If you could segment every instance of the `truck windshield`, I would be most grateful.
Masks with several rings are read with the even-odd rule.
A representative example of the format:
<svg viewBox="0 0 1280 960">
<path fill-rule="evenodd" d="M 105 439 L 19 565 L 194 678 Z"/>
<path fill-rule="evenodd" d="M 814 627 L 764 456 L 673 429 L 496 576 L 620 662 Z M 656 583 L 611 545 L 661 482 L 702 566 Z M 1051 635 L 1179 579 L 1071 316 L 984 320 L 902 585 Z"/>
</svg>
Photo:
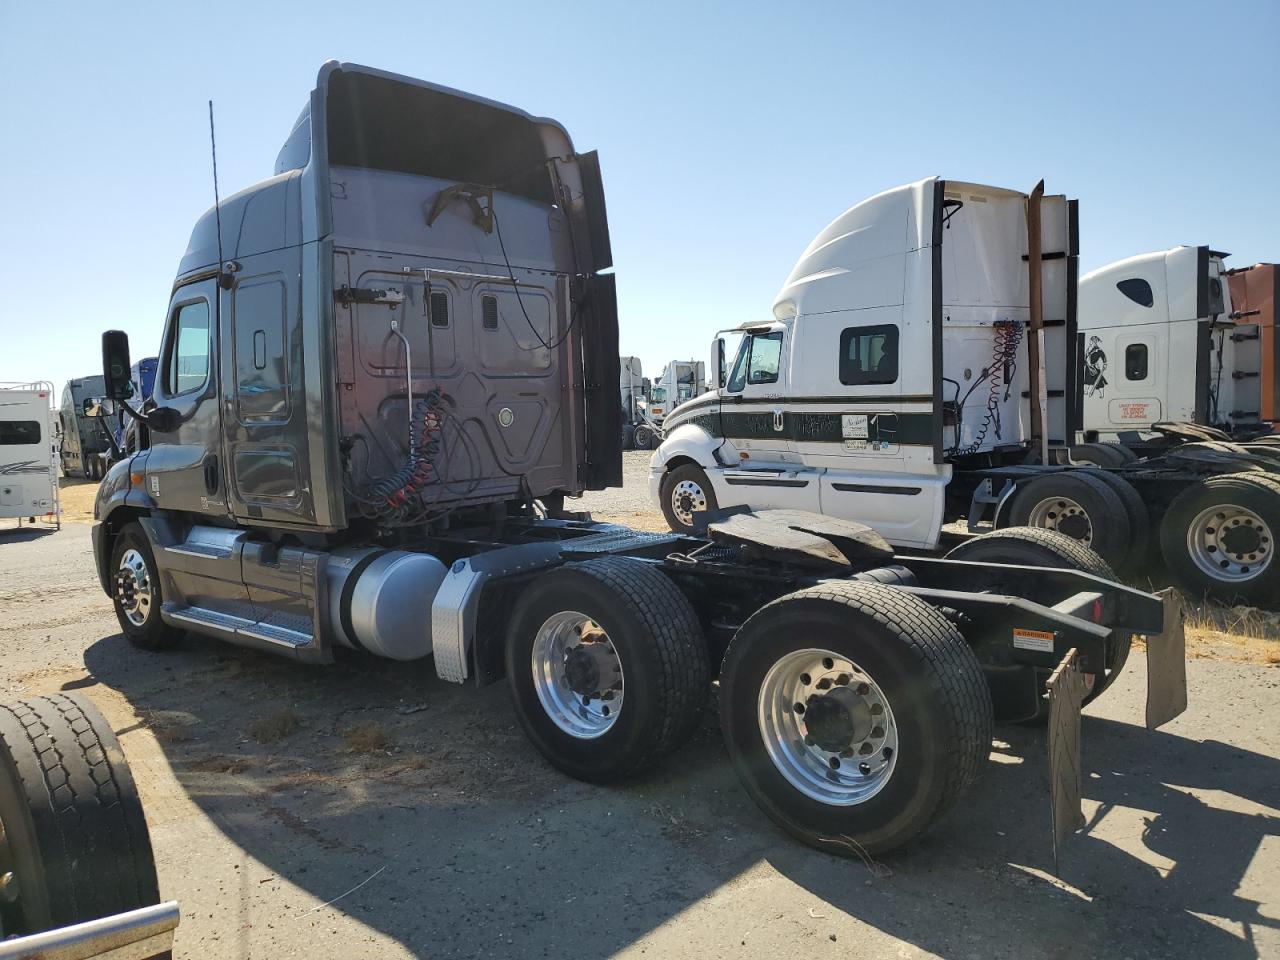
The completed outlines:
<svg viewBox="0 0 1280 960">
<path fill-rule="evenodd" d="M 666 388 L 652 387 L 650 398 L 653 403 L 663 403 L 666 399 Z"/>
</svg>

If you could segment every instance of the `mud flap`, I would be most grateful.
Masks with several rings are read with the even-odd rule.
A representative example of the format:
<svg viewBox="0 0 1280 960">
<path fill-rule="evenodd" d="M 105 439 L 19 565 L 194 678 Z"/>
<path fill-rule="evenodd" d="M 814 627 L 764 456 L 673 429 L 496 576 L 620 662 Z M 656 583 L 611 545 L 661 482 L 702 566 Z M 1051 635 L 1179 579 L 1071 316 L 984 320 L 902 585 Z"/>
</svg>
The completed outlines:
<svg viewBox="0 0 1280 960">
<path fill-rule="evenodd" d="M 1146 725 L 1148 729 L 1155 729 L 1180 715 L 1187 708 L 1184 619 L 1180 595 L 1173 589 L 1168 588 L 1159 593 L 1163 602 L 1163 629 L 1160 635 L 1146 637 L 1148 684 L 1146 710 Z"/>
<path fill-rule="evenodd" d="M 1085 823 L 1081 802 L 1081 706 L 1087 691 L 1084 677 L 1078 666 L 1076 649 L 1072 648 L 1054 671 L 1047 684 L 1049 704 L 1048 737 L 1051 811 L 1055 873 L 1059 872 L 1059 852 L 1067 836 L 1083 827 Z"/>
</svg>

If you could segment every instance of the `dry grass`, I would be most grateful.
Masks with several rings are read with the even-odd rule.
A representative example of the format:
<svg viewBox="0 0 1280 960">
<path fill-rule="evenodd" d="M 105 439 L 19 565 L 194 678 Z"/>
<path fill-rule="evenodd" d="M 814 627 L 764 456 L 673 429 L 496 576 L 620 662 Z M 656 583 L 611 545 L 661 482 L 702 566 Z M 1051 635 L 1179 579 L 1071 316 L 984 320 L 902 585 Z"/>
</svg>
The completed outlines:
<svg viewBox="0 0 1280 960">
<path fill-rule="evenodd" d="M 161 743 L 173 743 L 184 742 L 192 739 L 192 729 L 198 722 L 195 717 L 181 711 L 147 710 L 140 713 L 141 719 Z"/>
<path fill-rule="evenodd" d="M 99 482 L 76 478 L 63 477 L 59 482 L 63 521 L 87 523 L 93 522 L 93 506 Z"/>
<path fill-rule="evenodd" d="M 1187 602 L 1185 608 L 1188 657 L 1229 660 L 1270 665 L 1280 665 L 1280 613 L 1247 606 L 1226 607 L 1213 604 Z"/>
<path fill-rule="evenodd" d="M 246 758 L 216 754 L 190 762 L 187 766 L 190 771 L 233 775 L 245 772 L 251 766 Z"/>
<path fill-rule="evenodd" d="M 289 736 L 296 731 L 300 724 L 301 717 L 292 707 L 286 706 L 266 716 L 258 718 L 250 726 L 248 731 L 251 738 L 260 743 L 265 744 L 279 741 Z"/>
<path fill-rule="evenodd" d="M 350 752 L 363 754 L 385 752 L 391 744 L 391 739 L 383 726 L 375 721 L 365 721 L 356 724 L 346 730 L 343 735 L 345 744 Z"/>
</svg>

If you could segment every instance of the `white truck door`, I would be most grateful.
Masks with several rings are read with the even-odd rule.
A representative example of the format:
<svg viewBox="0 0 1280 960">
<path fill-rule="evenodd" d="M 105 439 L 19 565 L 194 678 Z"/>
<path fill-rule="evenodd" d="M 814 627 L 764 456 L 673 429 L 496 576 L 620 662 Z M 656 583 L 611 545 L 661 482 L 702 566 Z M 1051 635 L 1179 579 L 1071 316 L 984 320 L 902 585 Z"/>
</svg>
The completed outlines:
<svg viewBox="0 0 1280 960">
<path fill-rule="evenodd" d="M 724 459 L 731 461 L 713 478 L 720 506 L 746 504 L 758 508 L 786 508 L 818 511 L 819 504 L 817 473 L 803 468 L 790 436 L 787 405 L 789 338 L 785 329 L 772 328 L 745 336 L 721 396 L 721 428 L 733 452 Z"/>
<path fill-rule="evenodd" d="M 1164 357 L 1165 341 L 1155 335 L 1158 328 L 1144 327 L 1119 332 L 1114 341 L 1114 357 L 1108 371 L 1112 379 L 1112 389 L 1106 398 L 1107 422 L 1117 429 L 1149 429 L 1151 424 L 1165 418 L 1161 397 L 1166 395 L 1167 367 Z"/>
</svg>

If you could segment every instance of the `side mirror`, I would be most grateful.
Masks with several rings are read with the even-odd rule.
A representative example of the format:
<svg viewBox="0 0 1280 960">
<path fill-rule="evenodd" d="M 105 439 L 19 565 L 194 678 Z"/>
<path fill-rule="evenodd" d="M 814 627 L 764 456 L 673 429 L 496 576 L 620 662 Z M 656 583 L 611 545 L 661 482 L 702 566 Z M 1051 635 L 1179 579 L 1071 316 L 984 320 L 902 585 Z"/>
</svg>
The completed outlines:
<svg viewBox="0 0 1280 960">
<path fill-rule="evenodd" d="M 109 417 L 116 415 L 116 407 L 114 401 L 106 398 L 88 398 L 83 401 L 82 410 L 85 417 L 96 418 Z"/>
<path fill-rule="evenodd" d="M 102 341 L 103 373 L 105 385 L 105 398 L 113 400 L 128 400 L 133 392 L 130 380 L 131 369 L 128 336 L 125 332 L 117 330 L 103 332 Z"/>
<path fill-rule="evenodd" d="M 724 386 L 727 378 L 725 346 L 725 341 L 723 337 L 718 337 L 713 342 L 711 366 L 712 374 L 712 381 L 708 387 L 712 390 L 719 390 Z"/>
</svg>

